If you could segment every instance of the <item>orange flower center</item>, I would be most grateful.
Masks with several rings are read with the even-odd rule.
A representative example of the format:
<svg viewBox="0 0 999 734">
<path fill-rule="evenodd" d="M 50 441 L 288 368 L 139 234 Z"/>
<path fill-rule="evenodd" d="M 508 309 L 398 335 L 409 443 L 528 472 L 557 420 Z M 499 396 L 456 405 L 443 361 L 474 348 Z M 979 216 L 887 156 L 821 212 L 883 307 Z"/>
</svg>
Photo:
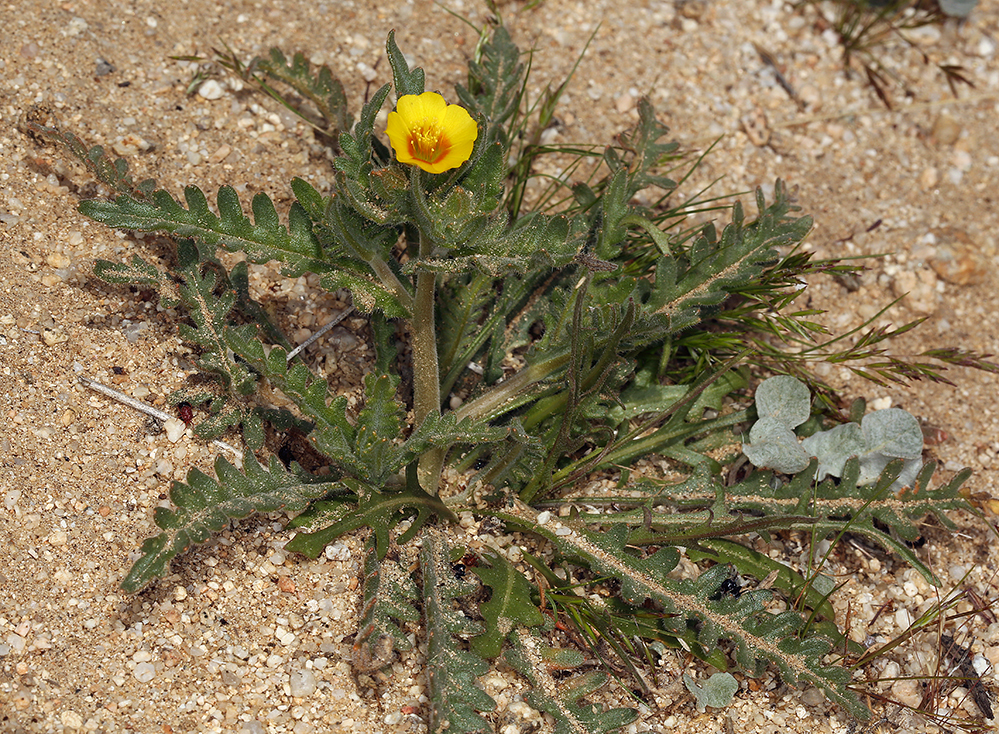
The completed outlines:
<svg viewBox="0 0 999 734">
<path fill-rule="evenodd" d="M 447 154 L 451 147 L 440 122 L 435 119 L 425 119 L 410 128 L 409 149 L 413 157 L 428 163 L 435 163 Z"/>
</svg>

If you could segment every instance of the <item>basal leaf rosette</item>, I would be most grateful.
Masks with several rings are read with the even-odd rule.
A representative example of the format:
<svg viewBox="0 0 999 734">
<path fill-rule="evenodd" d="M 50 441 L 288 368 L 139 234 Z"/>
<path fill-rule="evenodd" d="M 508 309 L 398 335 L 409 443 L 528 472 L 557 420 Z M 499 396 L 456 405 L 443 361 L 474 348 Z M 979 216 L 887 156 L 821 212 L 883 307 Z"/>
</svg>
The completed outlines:
<svg viewBox="0 0 999 734">
<path fill-rule="evenodd" d="M 441 173 L 458 167 L 470 158 L 478 132 L 477 123 L 465 109 L 458 105 L 448 105 L 442 96 L 434 92 L 426 92 L 419 95 L 403 95 L 398 99 L 396 110 L 388 114 L 387 133 L 398 161 L 405 164 L 414 165 L 430 173 Z"/>
</svg>

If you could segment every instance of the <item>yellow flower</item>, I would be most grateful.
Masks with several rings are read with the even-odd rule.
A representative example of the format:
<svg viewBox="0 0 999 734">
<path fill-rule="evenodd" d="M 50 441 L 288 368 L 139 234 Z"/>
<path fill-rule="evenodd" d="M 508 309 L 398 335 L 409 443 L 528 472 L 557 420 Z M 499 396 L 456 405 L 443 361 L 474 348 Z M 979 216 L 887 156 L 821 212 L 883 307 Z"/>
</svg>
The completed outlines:
<svg viewBox="0 0 999 734">
<path fill-rule="evenodd" d="M 398 160 L 403 163 L 417 166 L 431 173 L 439 173 L 458 167 L 470 158 L 478 132 L 477 124 L 465 109 L 457 105 L 448 105 L 442 96 L 433 92 L 426 92 L 420 95 L 404 95 L 398 99 L 396 110 L 388 114 L 387 133 Z"/>
</svg>

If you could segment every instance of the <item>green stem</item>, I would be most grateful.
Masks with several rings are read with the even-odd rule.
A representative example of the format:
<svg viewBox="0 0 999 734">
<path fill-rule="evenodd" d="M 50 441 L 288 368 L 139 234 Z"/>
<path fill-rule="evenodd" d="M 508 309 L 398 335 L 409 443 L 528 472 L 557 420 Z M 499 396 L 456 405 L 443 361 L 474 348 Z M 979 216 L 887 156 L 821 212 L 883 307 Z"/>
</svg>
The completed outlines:
<svg viewBox="0 0 999 734">
<path fill-rule="evenodd" d="M 547 378 L 557 372 L 569 362 L 571 355 L 567 349 L 564 353 L 535 364 L 526 367 L 508 379 L 500 383 L 478 398 L 463 405 L 456 413 L 456 417 L 459 421 L 469 417 L 474 421 L 490 420 L 501 414 L 506 406 L 513 401 L 534 384 Z"/>
<path fill-rule="evenodd" d="M 413 313 L 414 307 L 414 301 L 412 296 L 396 275 L 384 260 L 380 257 L 376 255 L 372 255 L 365 260 L 385 287 L 392 291 L 401 306 L 411 313 Z"/>
<path fill-rule="evenodd" d="M 436 273 L 422 271 L 417 274 L 416 298 L 413 303 L 412 344 L 414 378 L 414 416 L 416 425 L 420 426 L 431 413 L 440 415 L 440 381 L 435 323 Z M 419 480 L 423 489 L 434 496 L 438 495 L 441 472 L 446 452 L 443 448 L 432 448 L 422 455 L 419 461 Z M 429 258 L 433 249 L 431 239 L 421 232 L 419 247 L 419 255 L 421 259 Z"/>
<path fill-rule="evenodd" d="M 602 459 L 601 466 L 608 466 L 618 464 L 625 465 L 639 457 L 651 453 L 659 453 L 671 443 L 680 442 L 694 435 L 724 430 L 747 420 L 749 415 L 748 411 L 744 410 L 724 415 L 710 421 L 690 424 L 684 423 L 679 426 L 667 425 L 644 437 L 626 437 L 620 440 L 618 447 L 608 452 Z"/>
</svg>

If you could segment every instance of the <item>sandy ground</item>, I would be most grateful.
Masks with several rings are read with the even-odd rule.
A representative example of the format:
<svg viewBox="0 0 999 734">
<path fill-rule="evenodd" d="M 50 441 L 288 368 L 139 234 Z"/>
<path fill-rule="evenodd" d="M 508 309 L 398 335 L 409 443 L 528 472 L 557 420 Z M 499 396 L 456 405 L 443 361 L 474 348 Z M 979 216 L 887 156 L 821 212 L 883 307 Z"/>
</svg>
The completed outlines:
<svg viewBox="0 0 999 734">
<path fill-rule="evenodd" d="M 76 377 L 88 376 L 158 405 L 192 373 L 188 352 L 175 335 L 178 317 L 145 294 L 104 285 L 91 275 L 92 260 L 156 255 L 156 244 L 92 224 L 75 210 L 79 198 L 94 194 L 85 174 L 17 132 L 16 122 L 30 106 L 43 103 L 67 130 L 124 154 L 138 177 L 153 176 L 176 194 L 189 182 L 211 191 L 224 182 L 237 185 L 245 202 L 258 190 L 287 206 L 291 176 L 304 176 L 321 190 L 330 178 L 330 163 L 310 132 L 270 103 L 222 83 L 209 97 L 186 94 L 193 70 L 169 56 L 207 53 L 224 42 L 247 58 L 276 45 L 287 51 L 305 50 L 343 77 L 355 112 L 363 95 L 391 78 L 383 52 L 385 34 L 395 27 L 401 48 L 428 72 L 428 87 L 450 92 L 477 40 L 467 25 L 431 2 L 184 2 L 171 6 L 146 0 L 116 4 L 69 0 L 59 3 L 7 3 L 0 8 L 0 458 L 0 732 L 425 732 L 420 652 L 397 661 L 391 676 L 359 686 L 347 663 L 356 622 L 360 537 L 347 537 L 316 562 L 283 553 L 288 536 L 274 517 L 251 519 L 174 563 L 172 574 L 135 597 L 117 588 L 170 485 L 192 466 L 210 468 L 214 450 L 187 435 L 173 442 L 136 413 L 82 388 Z M 591 34 L 596 32 L 565 99 L 553 140 L 604 143 L 636 121 L 638 96 L 648 94 L 679 140 L 700 148 L 724 135 L 686 191 L 719 178 L 717 194 L 771 186 L 778 176 L 799 187 L 800 205 L 817 220 L 808 245 L 822 257 L 887 253 L 850 289 L 830 280 L 814 282 L 806 297 L 836 330 L 851 329 L 895 296 L 909 294 L 886 318 L 897 324 L 924 315 L 926 324 L 891 348 L 901 356 L 944 345 L 995 353 L 997 345 L 997 223 L 999 62 L 996 57 L 999 6 L 985 0 L 967 23 L 921 31 L 917 47 L 938 62 L 963 64 L 976 86 L 953 99 L 938 74 L 901 48 L 885 57 L 906 77 L 912 96 L 896 93 L 896 109 L 888 112 L 858 78 L 845 79 L 835 38 L 815 12 L 762 0 L 671 1 L 549 0 L 535 10 L 505 2 L 504 19 L 522 48 L 534 47 L 532 95 L 563 79 Z M 997 450 L 995 377 L 959 368 L 950 373 L 958 387 L 927 383 L 882 388 L 853 378 L 838 366 L 819 369 L 845 393 L 903 407 L 948 434 L 932 451 L 948 471 L 971 465 L 975 491 L 992 493 Z M 846 732 L 851 722 L 814 692 L 789 689 L 770 677 L 757 686 L 744 681 L 733 707 L 701 716 L 675 683 L 658 693 L 629 731 Z M 856 637 L 868 640 L 895 636 L 938 594 L 890 558 L 848 546 L 836 557 Z M 922 556 L 962 597 L 994 598 L 997 551 L 982 520 L 961 515 L 956 536 L 929 528 Z M 339 308 L 333 301 L 314 304 L 305 280 L 273 296 L 305 333 Z M 938 643 L 929 634 L 870 673 L 887 677 L 934 673 Z M 495 719 L 504 732 L 532 731 L 538 723 L 503 674 L 484 681 L 504 708 Z M 364 365 L 363 320 L 355 319 L 328 349 L 328 359 L 356 377 Z M 993 663 L 999 663 L 999 627 L 980 615 L 960 639 Z M 887 681 L 871 688 L 908 704 L 919 703 L 918 681 Z M 935 731 L 934 725 L 889 707 L 892 731 Z M 959 688 L 935 703 L 946 710 L 981 717 Z M 443 6 L 482 25 L 485 10 L 470 0 L 444 0 Z M 753 46 L 769 50 L 799 97 L 793 101 Z"/>
</svg>

